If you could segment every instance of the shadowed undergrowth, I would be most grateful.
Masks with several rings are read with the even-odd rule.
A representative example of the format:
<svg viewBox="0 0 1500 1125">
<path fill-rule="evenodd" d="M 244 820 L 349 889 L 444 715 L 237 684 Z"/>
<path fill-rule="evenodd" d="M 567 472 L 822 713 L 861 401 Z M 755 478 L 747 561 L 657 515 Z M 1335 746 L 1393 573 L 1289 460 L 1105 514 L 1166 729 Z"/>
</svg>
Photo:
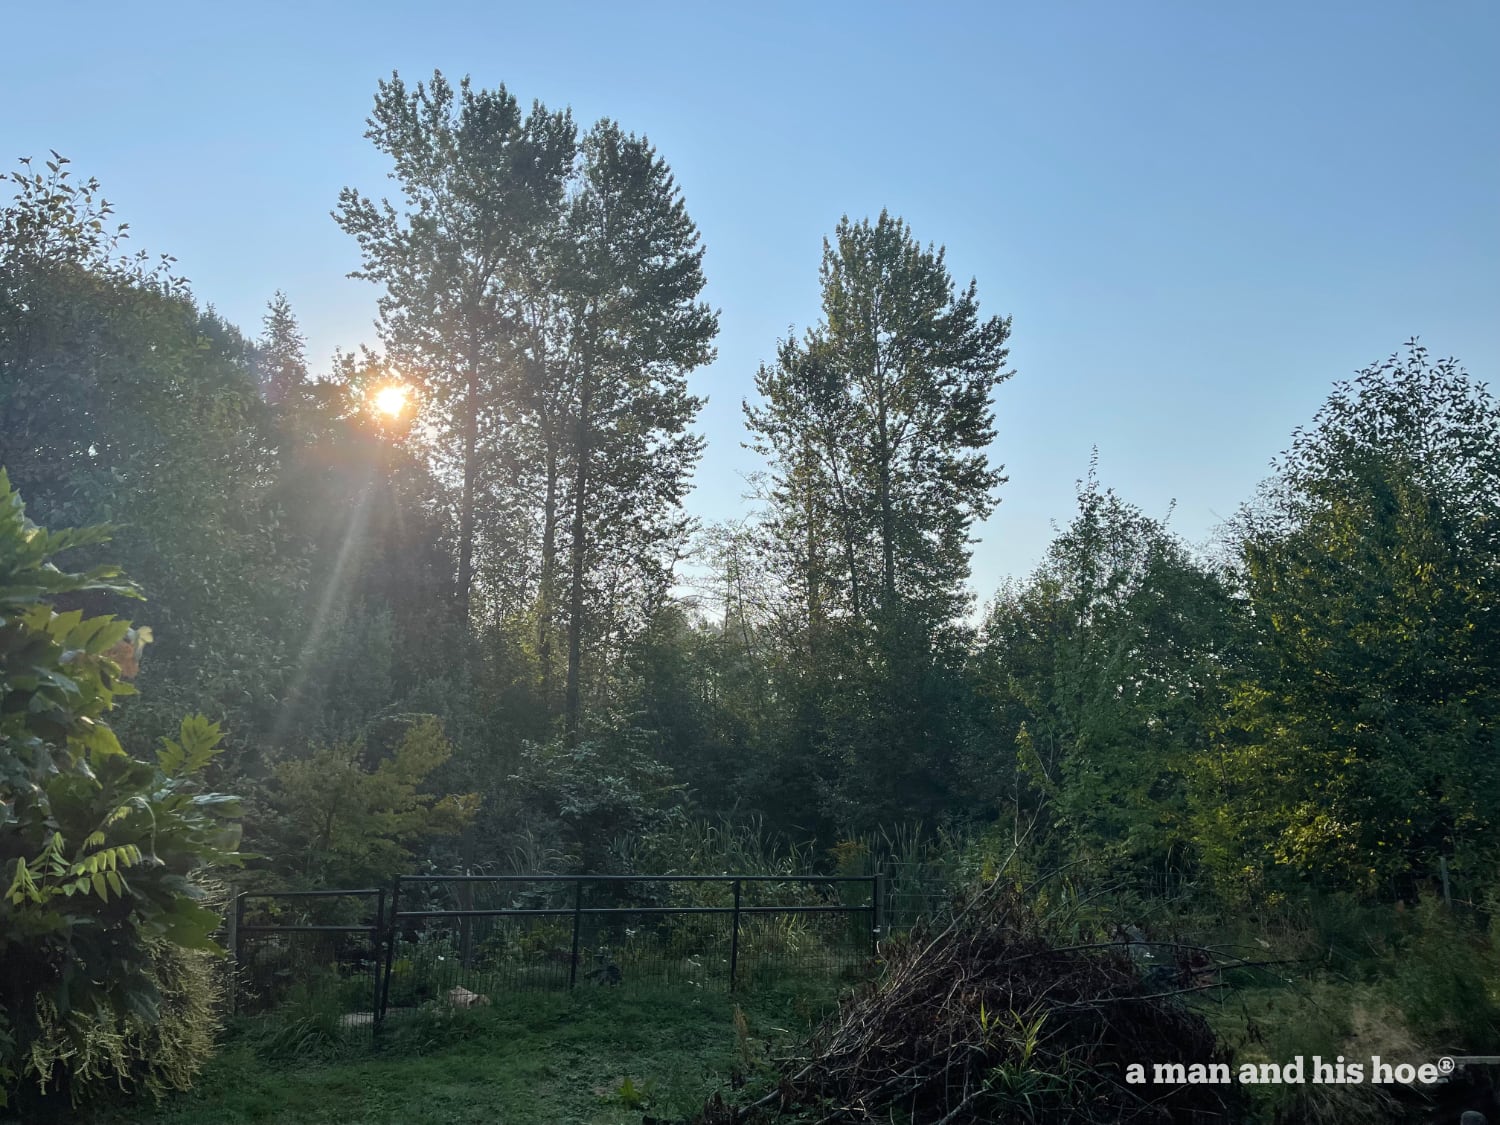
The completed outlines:
<svg viewBox="0 0 1500 1125">
<path fill-rule="evenodd" d="M 688 1117 L 715 1093 L 757 1089 L 770 1081 L 769 1056 L 804 1037 L 834 1001 L 832 985 L 807 979 L 792 989 L 761 989 L 739 996 L 676 990 L 629 994 L 600 988 L 564 995 L 518 996 L 465 1012 L 429 1007 L 392 1026 L 378 1046 L 361 1034 L 344 1034 L 309 1011 L 239 1025 L 192 1092 L 154 1105 L 149 1102 L 98 1114 L 93 1125 L 157 1122 L 170 1125 L 486 1125 L 498 1122 L 639 1125 L 644 1113 L 668 1119 Z"/>
</svg>

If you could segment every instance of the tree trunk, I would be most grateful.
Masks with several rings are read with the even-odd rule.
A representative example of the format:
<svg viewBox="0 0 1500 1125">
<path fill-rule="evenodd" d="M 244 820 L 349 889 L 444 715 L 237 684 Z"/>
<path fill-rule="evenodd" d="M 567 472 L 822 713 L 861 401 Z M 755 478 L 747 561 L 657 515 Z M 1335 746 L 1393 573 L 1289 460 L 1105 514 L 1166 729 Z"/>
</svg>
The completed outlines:
<svg viewBox="0 0 1500 1125">
<path fill-rule="evenodd" d="M 874 378 L 877 389 L 877 442 L 878 484 L 881 527 L 882 557 L 882 612 L 889 612 L 895 604 L 895 525 L 892 496 L 892 463 L 894 458 L 889 431 L 884 373 L 877 367 Z"/>
<path fill-rule="evenodd" d="M 576 746 L 580 725 L 580 686 L 586 552 L 586 494 L 589 481 L 589 444 L 590 430 L 589 413 L 591 402 L 590 373 L 585 370 L 577 424 L 576 459 L 573 505 L 568 635 L 568 662 L 564 706 L 565 729 L 568 742 Z"/>
<path fill-rule="evenodd" d="M 816 525 L 819 515 L 817 508 L 817 491 L 814 485 L 817 478 L 813 470 L 814 456 L 809 442 L 804 438 L 803 451 L 803 471 L 805 483 L 804 513 L 805 535 L 805 581 L 806 585 L 808 641 L 809 653 L 814 650 L 822 616 L 820 578 L 821 557 Z"/>
<path fill-rule="evenodd" d="M 859 577 L 854 525 L 846 492 L 838 468 L 838 450 L 830 444 L 829 461 L 839 515 L 845 556 L 849 574 L 851 605 L 854 617 L 858 619 L 862 613 L 862 601 Z"/>
<path fill-rule="evenodd" d="M 880 493 L 882 552 L 883 573 L 882 578 L 882 609 L 889 611 L 895 604 L 895 575 L 894 520 L 892 505 L 889 463 L 884 461 L 881 468 Z"/>
<path fill-rule="evenodd" d="M 540 667 L 541 694 L 549 709 L 552 703 L 553 663 L 552 647 L 553 635 L 552 620 L 554 609 L 556 574 L 557 494 L 559 470 L 556 442 L 550 435 L 546 438 L 545 469 L 546 476 L 543 521 L 542 554 L 538 588 L 537 625 L 537 648 Z"/>
<path fill-rule="evenodd" d="M 459 561 L 455 594 L 461 620 L 467 628 L 468 623 L 473 572 L 474 543 L 476 519 L 475 512 L 478 466 L 478 430 L 479 382 L 477 364 L 471 353 L 465 399 L 465 415 L 463 421 L 463 483 L 461 501 L 459 537 Z"/>
</svg>

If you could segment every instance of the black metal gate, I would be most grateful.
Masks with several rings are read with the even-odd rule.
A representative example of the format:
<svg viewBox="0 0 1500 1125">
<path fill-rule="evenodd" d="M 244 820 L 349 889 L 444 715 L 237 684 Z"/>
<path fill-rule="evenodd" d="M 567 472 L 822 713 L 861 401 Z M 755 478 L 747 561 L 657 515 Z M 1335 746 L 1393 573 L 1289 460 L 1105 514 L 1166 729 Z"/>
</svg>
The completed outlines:
<svg viewBox="0 0 1500 1125">
<path fill-rule="evenodd" d="M 236 895 L 228 933 L 235 968 L 234 1009 L 247 1015 L 293 1003 L 357 1013 L 366 1009 L 372 1025 L 380 1004 L 380 968 L 388 922 L 384 887 L 344 890 L 247 892 Z"/>
</svg>

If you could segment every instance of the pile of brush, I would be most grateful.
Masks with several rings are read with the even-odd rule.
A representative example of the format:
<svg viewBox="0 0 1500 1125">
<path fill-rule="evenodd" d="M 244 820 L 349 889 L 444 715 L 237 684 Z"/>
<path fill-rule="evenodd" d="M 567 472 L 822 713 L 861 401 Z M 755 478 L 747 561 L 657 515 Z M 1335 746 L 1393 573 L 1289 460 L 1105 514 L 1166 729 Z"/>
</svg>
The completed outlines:
<svg viewBox="0 0 1500 1125">
<path fill-rule="evenodd" d="M 1206 1020 L 1185 1006 L 1183 995 L 1213 985 L 1201 951 L 1163 945 L 1147 960 L 1140 945 L 1121 942 L 1063 946 L 1047 940 L 1020 893 L 991 887 L 937 933 L 918 934 L 886 949 L 887 971 L 881 981 L 850 999 L 812 1041 L 810 1055 L 789 1064 L 780 1088 L 748 1111 L 706 1106 L 702 1122 L 767 1120 L 773 1113 L 798 1113 L 798 1120 L 843 1123 L 900 1120 L 919 1125 L 963 1125 L 1004 1121 L 1205 1125 L 1235 1120 L 1232 1086 L 1206 1083 L 1153 1084 L 1154 1064 L 1210 1064 L 1223 1059 Z"/>
</svg>

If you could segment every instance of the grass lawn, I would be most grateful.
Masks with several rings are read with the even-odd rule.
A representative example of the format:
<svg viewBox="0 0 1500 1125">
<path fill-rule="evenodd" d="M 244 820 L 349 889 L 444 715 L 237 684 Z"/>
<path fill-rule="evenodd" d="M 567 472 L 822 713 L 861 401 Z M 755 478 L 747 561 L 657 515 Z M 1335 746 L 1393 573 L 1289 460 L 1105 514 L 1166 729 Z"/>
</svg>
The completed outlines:
<svg viewBox="0 0 1500 1125">
<path fill-rule="evenodd" d="M 425 1012 L 390 1026 L 378 1047 L 362 1036 L 352 1042 L 262 1021 L 236 1027 L 193 1091 L 154 1104 L 148 1100 L 98 1112 L 97 1125 L 157 1122 L 167 1125 L 546 1125 L 640 1125 L 644 1113 L 670 1120 L 690 1117 L 716 1089 L 729 1099 L 733 1075 L 749 1080 L 736 1097 L 767 1087 L 769 1055 L 796 1044 L 833 1002 L 832 984 L 825 979 L 794 990 L 761 991 L 735 996 L 691 990 L 627 991 L 595 987 L 570 994 L 518 996 L 466 1012 Z"/>
</svg>

